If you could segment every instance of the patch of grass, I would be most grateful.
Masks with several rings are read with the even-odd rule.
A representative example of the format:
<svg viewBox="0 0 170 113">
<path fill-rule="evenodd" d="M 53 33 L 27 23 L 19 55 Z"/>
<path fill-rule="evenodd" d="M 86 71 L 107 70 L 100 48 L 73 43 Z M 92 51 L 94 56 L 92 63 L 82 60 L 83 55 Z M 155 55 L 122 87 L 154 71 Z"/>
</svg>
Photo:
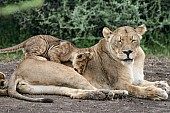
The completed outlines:
<svg viewBox="0 0 170 113">
<path fill-rule="evenodd" d="M 17 61 L 21 59 L 22 59 L 22 55 L 23 53 L 19 51 L 20 52 L 8 53 L 0 54 L 0 63 L 9 62 L 13 61 Z"/>
<path fill-rule="evenodd" d="M 165 47 L 161 47 L 155 46 L 157 47 L 151 46 L 150 47 L 144 48 L 143 48 L 146 54 L 152 56 L 170 56 L 170 46 Z"/>
</svg>

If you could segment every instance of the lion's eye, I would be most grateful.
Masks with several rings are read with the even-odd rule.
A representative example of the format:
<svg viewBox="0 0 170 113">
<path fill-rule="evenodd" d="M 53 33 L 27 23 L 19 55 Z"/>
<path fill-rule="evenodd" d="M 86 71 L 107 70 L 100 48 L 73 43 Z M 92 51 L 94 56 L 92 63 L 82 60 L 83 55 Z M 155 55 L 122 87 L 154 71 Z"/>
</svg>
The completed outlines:
<svg viewBox="0 0 170 113">
<path fill-rule="evenodd" d="M 115 42 L 116 47 L 117 46 L 121 46 L 122 44 L 122 40 L 120 36 L 117 36 Z"/>
<path fill-rule="evenodd" d="M 137 39 L 136 41 L 133 35 L 132 38 L 133 39 L 131 39 L 133 43 L 137 42 Z"/>
</svg>

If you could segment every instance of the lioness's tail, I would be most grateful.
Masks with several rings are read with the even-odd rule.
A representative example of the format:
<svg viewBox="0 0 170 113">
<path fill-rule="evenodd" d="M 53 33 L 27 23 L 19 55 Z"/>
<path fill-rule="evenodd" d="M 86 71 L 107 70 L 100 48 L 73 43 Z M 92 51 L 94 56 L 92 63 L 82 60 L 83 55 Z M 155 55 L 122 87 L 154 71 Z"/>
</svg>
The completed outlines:
<svg viewBox="0 0 170 113">
<path fill-rule="evenodd" d="M 23 47 L 24 49 L 24 45 L 25 41 L 17 45 L 10 47 L 2 49 L 0 49 L 0 53 L 9 53 L 17 51 L 22 49 Z"/>
<path fill-rule="evenodd" d="M 19 99 L 28 101 L 33 102 L 38 102 L 47 103 L 51 103 L 54 101 L 52 99 L 44 98 L 33 98 L 22 95 L 16 91 L 16 89 L 18 82 L 17 78 L 14 72 L 13 74 L 10 78 L 8 85 L 8 94 L 11 98 L 12 97 Z"/>
</svg>

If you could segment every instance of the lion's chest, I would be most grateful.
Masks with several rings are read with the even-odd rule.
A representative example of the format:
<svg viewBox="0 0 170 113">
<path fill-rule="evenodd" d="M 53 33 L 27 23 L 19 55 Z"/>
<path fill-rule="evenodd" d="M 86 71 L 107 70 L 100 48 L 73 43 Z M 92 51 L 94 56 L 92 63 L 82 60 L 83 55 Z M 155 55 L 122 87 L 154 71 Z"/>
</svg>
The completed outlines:
<svg viewBox="0 0 170 113">
<path fill-rule="evenodd" d="M 135 85 L 141 84 L 140 83 L 143 79 L 144 78 L 142 73 L 140 73 L 140 71 L 132 65 L 128 66 L 128 67 L 130 74 L 130 82 Z"/>
<path fill-rule="evenodd" d="M 133 84 L 136 85 L 140 84 L 141 81 L 145 79 L 144 78 L 143 69 L 141 67 L 140 69 L 135 67 L 133 67 L 133 75 L 134 81 L 133 79 Z"/>
</svg>

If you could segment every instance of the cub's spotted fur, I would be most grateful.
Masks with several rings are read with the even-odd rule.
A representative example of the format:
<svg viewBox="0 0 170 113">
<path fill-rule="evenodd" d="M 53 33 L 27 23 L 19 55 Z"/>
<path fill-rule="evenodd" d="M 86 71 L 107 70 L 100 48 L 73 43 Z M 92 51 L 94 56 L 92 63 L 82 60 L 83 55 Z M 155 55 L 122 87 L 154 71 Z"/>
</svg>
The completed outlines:
<svg viewBox="0 0 170 113">
<path fill-rule="evenodd" d="M 83 71 L 85 67 L 87 62 L 91 56 L 92 55 L 88 52 L 83 53 L 81 49 L 76 48 L 73 44 L 65 40 L 62 40 L 57 38 L 53 36 L 47 35 L 36 35 L 19 44 L 15 46 L 3 49 L 0 49 L 0 53 L 5 53 L 14 52 L 23 49 L 25 57 L 31 56 L 38 59 L 40 58 L 36 56 L 40 56 L 52 61 L 59 63 L 67 61 L 71 61 L 75 70 L 80 73 L 83 73 Z M 83 57 L 80 57 L 81 55 Z M 43 58 L 39 59 L 42 60 L 42 59 Z M 77 57 L 78 55 L 79 57 Z"/>
</svg>

